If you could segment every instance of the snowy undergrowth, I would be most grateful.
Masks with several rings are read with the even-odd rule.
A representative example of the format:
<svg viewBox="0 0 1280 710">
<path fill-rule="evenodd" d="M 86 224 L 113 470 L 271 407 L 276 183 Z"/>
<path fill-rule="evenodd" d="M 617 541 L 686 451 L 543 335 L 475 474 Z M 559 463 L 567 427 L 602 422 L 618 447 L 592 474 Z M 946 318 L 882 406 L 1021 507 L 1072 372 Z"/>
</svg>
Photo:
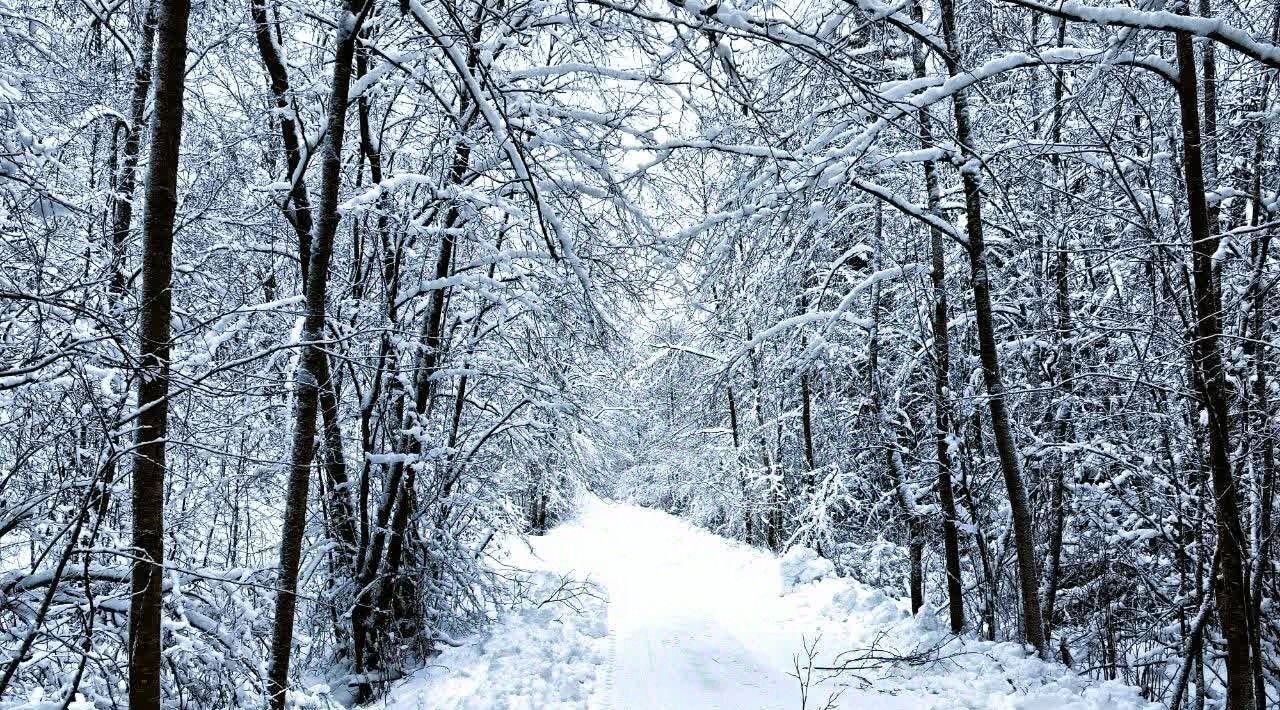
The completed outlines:
<svg viewBox="0 0 1280 710">
<path fill-rule="evenodd" d="M 804 549 L 780 557 L 720 538 L 665 514 L 632 506 L 586 500 L 579 515 L 524 548 L 513 544 L 501 563 L 520 569 L 530 603 L 505 615 L 486 632 L 442 653 L 428 666 L 397 686 L 378 706 L 409 709 L 674 708 L 801 709 L 801 677 L 809 677 L 806 709 L 875 707 L 879 710 L 950 708 L 1129 710 L 1153 708 L 1130 686 L 1090 681 L 1060 665 L 1040 661 L 1016 644 L 954 639 L 933 613 L 910 618 L 904 601 L 850 579 L 837 577 L 831 563 Z"/>
<path fill-rule="evenodd" d="M 519 581 L 521 602 L 495 622 L 485 633 L 462 640 L 461 646 L 447 647 L 431 662 L 370 707 L 419 708 L 549 710 L 591 707 L 604 669 L 608 667 L 609 643 L 606 601 L 599 586 L 580 576 L 535 568 L 546 562 L 513 544 L 500 564 Z"/>
<path fill-rule="evenodd" d="M 847 669 L 840 673 L 813 671 L 816 677 L 827 676 L 826 687 L 834 683 L 846 687 L 871 689 L 881 694 L 913 697 L 917 708 L 1116 710 L 1156 709 L 1162 706 L 1144 701 L 1136 688 L 1115 682 L 1094 682 L 1060 664 L 1042 662 L 1020 644 L 990 642 L 953 636 L 946 627 L 946 620 L 927 610 L 913 618 L 908 614 L 909 602 L 847 578 L 836 577 L 831 563 L 807 549 L 793 549 L 780 560 L 787 602 L 793 609 L 796 623 L 816 628 L 809 645 L 820 653 L 816 664 Z M 807 656 L 801 649 L 800 663 L 807 666 Z"/>
</svg>

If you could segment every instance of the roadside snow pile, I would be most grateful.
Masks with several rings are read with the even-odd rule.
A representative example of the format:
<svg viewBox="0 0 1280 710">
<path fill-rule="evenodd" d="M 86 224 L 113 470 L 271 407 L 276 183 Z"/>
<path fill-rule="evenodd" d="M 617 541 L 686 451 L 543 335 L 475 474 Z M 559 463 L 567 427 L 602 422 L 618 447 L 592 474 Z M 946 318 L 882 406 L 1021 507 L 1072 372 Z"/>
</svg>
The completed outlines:
<svg viewBox="0 0 1280 710">
<path fill-rule="evenodd" d="M 820 556 L 812 549 L 800 547 L 795 547 L 788 551 L 780 560 L 783 590 L 790 591 L 799 585 L 835 576 L 836 572 L 834 565 L 831 561 Z"/>
<path fill-rule="evenodd" d="M 1163 706 L 1144 700 L 1136 688 L 1116 682 L 1092 681 L 1059 664 L 1043 662 L 1023 645 L 956 638 L 948 631 L 946 621 L 926 610 L 912 619 L 906 600 L 891 598 L 883 592 L 847 578 L 826 577 L 814 583 L 798 585 L 784 597 L 796 611 L 795 622 L 809 625 L 816 631 L 807 640 L 816 649 L 815 666 L 843 668 L 841 672 L 812 671 L 821 697 L 857 690 L 914 698 L 913 708 L 995 710 L 1156 710 Z M 797 554 L 789 553 L 782 561 L 783 584 L 794 577 L 786 562 Z M 802 670 L 807 660 L 801 655 Z"/>
<path fill-rule="evenodd" d="M 608 626 L 604 600 L 598 591 L 570 578 L 546 572 L 534 572 L 528 580 L 530 605 L 508 613 L 479 638 L 467 639 L 461 647 L 447 648 L 428 665 L 395 688 L 385 699 L 371 706 L 409 710 L 564 710 L 587 707 L 591 697 L 597 692 L 600 672 L 607 667 L 609 652 Z"/>
</svg>

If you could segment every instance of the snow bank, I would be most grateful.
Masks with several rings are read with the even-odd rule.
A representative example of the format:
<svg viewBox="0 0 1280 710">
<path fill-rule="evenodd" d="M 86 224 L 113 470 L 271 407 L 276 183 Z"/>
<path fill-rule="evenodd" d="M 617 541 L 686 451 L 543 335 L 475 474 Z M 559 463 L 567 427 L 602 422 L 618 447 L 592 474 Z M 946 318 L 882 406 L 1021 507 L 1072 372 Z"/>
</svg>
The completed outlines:
<svg viewBox="0 0 1280 710">
<path fill-rule="evenodd" d="M 527 710 L 584 708 L 597 689 L 601 670 L 607 665 L 609 650 L 607 615 L 603 598 L 593 591 L 566 589 L 563 585 L 577 586 L 581 583 L 554 573 L 536 572 L 531 580 L 530 606 L 509 613 L 483 635 L 459 647 L 447 649 L 373 707 L 383 706 L 406 710 L 495 710 Z"/>
<path fill-rule="evenodd" d="M 799 586 L 787 595 L 789 604 L 819 634 L 817 665 L 846 669 L 826 675 L 818 687 L 829 694 L 856 687 L 890 696 L 915 698 L 912 707 L 957 710 L 1156 710 L 1163 706 L 1144 700 L 1136 688 L 1119 683 L 1092 681 L 1061 664 L 1043 662 L 1024 645 L 954 637 L 943 620 L 927 609 L 913 619 L 906 601 L 847 578 L 829 577 L 816 584 Z M 781 561 L 786 570 L 789 555 Z"/>
<path fill-rule="evenodd" d="M 780 560 L 782 582 L 784 591 L 790 591 L 800 585 L 836 576 L 834 564 L 829 560 L 820 556 L 810 548 L 796 547 L 787 552 Z"/>
</svg>

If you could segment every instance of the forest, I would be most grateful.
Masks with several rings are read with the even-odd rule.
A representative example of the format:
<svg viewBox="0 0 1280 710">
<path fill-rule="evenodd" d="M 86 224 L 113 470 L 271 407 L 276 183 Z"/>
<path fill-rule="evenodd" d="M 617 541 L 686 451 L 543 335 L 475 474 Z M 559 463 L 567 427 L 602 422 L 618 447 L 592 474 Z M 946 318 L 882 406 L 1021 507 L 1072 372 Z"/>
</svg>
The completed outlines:
<svg viewBox="0 0 1280 710">
<path fill-rule="evenodd" d="M 539 599 L 502 556 L 575 517 L 585 495 L 634 503 L 767 553 L 810 555 L 972 642 L 1011 643 L 1090 682 L 1132 685 L 1143 700 L 1175 710 L 1280 708 L 1280 546 L 1276 542 L 1280 258 L 1270 248 L 1280 225 L 1280 4 L 1254 0 L 0 0 L 0 709 L 302 707 L 376 704 L 402 678 Z"/>
</svg>

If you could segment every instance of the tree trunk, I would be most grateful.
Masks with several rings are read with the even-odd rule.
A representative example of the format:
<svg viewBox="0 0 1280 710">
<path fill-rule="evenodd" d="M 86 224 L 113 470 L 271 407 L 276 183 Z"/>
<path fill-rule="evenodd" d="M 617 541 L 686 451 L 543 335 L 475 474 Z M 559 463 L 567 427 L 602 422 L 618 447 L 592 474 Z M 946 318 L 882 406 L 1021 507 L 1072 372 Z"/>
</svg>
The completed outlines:
<svg viewBox="0 0 1280 710">
<path fill-rule="evenodd" d="M 1253 527 L 1252 574 L 1249 578 L 1250 617 L 1253 621 L 1252 658 L 1257 708 L 1266 708 L 1266 689 L 1262 643 L 1265 626 L 1263 604 L 1263 580 L 1269 568 L 1275 481 L 1275 449 L 1268 389 L 1268 373 L 1265 349 L 1255 344 L 1252 355 L 1254 368 L 1253 407 L 1256 413 L 1255 426 L 1258 438 L 1260 479 L 1257 483 L 1256 521 Z M 1263 328 L 1266 291 L 1258 287 L 1253 305 L 1254 337 L 1258 343 L 1264 342 Z M 1265 264 L 1271 235 L 1268 231 L 1259 250 L 1259 265 Z M 1260 279 L 1254 282 L 1261 287 Z"/>
<path fill-rule="evenodd" d="M 361 553 L 361 563 L 357 583 L 358 595 L 352 614 L 354 643 L 353 657 L 356 674 L 362 673 L 375 665 L 370 653 L 375 626 L 374 615 L 384 609 L 393 591 L 388 582 L 399 568 L 408 526 L 411 521 L 417 470 L 398 461 L 390 464 L 386 489 L 372 526 L 375 530 Z M 412 413 L 413 422 L 405 425 L 412 426 L 425 422 L 432 408 L 435 386 L 432 376 L 439 367 L 443 353 L 443 327 L 447 290 L 441 287 L 432 291 L 420 337 L 424 347 L 415 368 Z M 459 134 L 448 179 L 451 186 L 463 185 L 470 162 L 470 147 L 464 135 L 468 126 L 470 99 L 463 91 L 459 99 Z M 449 275 L 455 243 L 454 231 L 463 216 L 455 203 L 446 213 L 433 278 L 439 280 Z M 421 440 L 414 436 L 404 436 L 395 444 L 399 453 L 415 455 L 421 451 Z M 357 700 L 367 698 L 368 687 L 362 685 L 357 692 Z M 477 56 L 468 56 L 469 66 L 479 61 Z"/>
<path fill-rule="evenodd" d="M 389 329 L 380 336 L 377 363 L 369 390 L 360 412 L 362 454 L 374 453 L 373 411 L 383 394 L 384 384 L 395 415 L 387 417 L 394 422 L 402 419 L 403 393 L 397 378 L 388 375 L 396 369 L 397 359 Z M 401 242 L 391 237 L 385 205 L 386 195 L 379 195 L 378 200 L 377 234 L 382 251 L 381 275 L 385 292 L 386 322 L 393 325 L 398 321 L 398 301 L 401 258 Z M 383 178 L 380 148 L 381 136 L 376 146 L 370 121 L 370 107 L 368 97 L 362 92 L 357 104 L 361 153 L 368 160 L 370 179 L 373 184 L 380 184 Z M 371 548 L 371 529 L 369 512 L 371 465 L 366 456 L 361 467 L 358 498 L 359 540 L 355 570 L 359 573 Z M 356 52 L 356 69 L 358 78 L 364 76 L 369 70 L 369 49 L 360 43 Z"/>
<path fill-rule="evenodd" d="M 963 630 L 965 622 L 957 508 L 952 480 L 948 438 L 950 434 L 948 397 L 949 357 L 948 308 L 943 233 L 938 229 L 930 228 L 931 281 L 934 304 L 932 323 L 934 366 L 934 433 L 936 461 L 936 485 L 943 516 L 942 527 L 951 632 L 958 634 Z M 934 161 L 923 162 L 927 206 L 930 212 L 942 218 L 939 186 Z M 926 107 L 918 112 L 922 148 L 933 148 L 932 119 Z M 925 78 L 927 74 L 922 44 L 918 40 L 913 47 L 913 67 L 918 78 Z M 911 8 L 912 18 L 917 22 L 923 22 L 923 12 L 920 2 L 913 2 Z"/>
<path fill-rule="evenodd" d="M 135 710 L 159 710 L 161 703 L 162 624 L 164 543 L 163 503 L 165 486 L 169 372 L 173 232 L 177 205 L 177 184 L 183 116 L 189 0 L 160 0 L 155 42 L 155 93 L 148 175 L 145 184 L 139 342 L 138 414 L 133 477 L 133 550 L 137 558 L 132 565 L 129 636 L 129 706 Z"/>
<path fill-rule="evenodd" d="M 967 247 L 972 275 L 971 282 L 975 305 L 975 319 L 979 341 L 979 352 L 997 452 L 1011 507 L 1014 543 L 1018 566 L 1024 640 L 1035 648 L 1042 658 L 1049 659 L 1041 613 L 1031 511 L 1006 406 L 992 313 L 991 292 L 985 247 L 978 159 L 972 152 L 966 92 L 958 90 L 953 98 L 957 141 L 967 160 L 960 169 L 965 197 Z M 942 0 L 941 7 L 945 39 L 950 53 L 946 59 L 949 74 L 956 77 L 961 71 L 957 55 L 958 47 L 954 6 L 954 0 Z"/>
<path fill-rule="evenodd" d="M 742 458 L 739 424 L 736 402 L 733 390 L 729 387 L 727 393 L 732 439 L 734 451 L 735 469 L 740 480 L 743 503 L 744 531 L 744 542 L 750 546 L 753 541 L 753 519 L 750 498 L 749 484 Z"/>
<path fill-rule="evenodd" d="M 282 207 L 295 232 L 299 251 L 299 271 L 304 293 L 309 281 L 311 240 L 314 223 L 309 194 L 304 177 L 303 152 L 289 99 L 290 85 L 287 67 L 274 36 L 267 0 L 252 0 L 250 6 L 260 56 L 267 70 L 278 116 L 281 141 L 285 153 L 286 179 L 291 185 L 287 203 Z M 355 549 L 357 545 L 354 514 L 340 428 L 336 381 L 331 375 L 332 368 L 326 355 L 319 362 L 318 380 L 320 384 L 319 397 L 325 456 L 326 509 L 330 532 L 340 547 L 335 563 L 347 574 L 353 569 Z"/>
<path fill-rule="evenodd" d="M 129 236 L 132 224 L 133 202 L 137 184 L 137 170 L 145 118 L 146 101 L 150 92 L 154 50 L 155 14 L 154 6 L 148 1 L 145 10 L 139 51 L 134 68 L 134 79 L 130 103 L 130 123 L 125 127 L 127 134 L 122 150 L 123 156 L 112 201 L 111 254 L 111 273 L 108 291 L 113 306 L 122 302 L 127 287 L 126 264 Z M 88 546 L 92 547 L 98 531 L 108 512 L 118 467 L 114 456 L 103 470 L 100 491 L 95 500 L 97 520 Z"/>
<path fill-rule="evenodd" d="M 323 153 L 318 218 L 312 241 L 305 292 L 305 315 L 300 345 L 302 349 L 295 384 L 295 417 L 280 552 L 280 567 L 267 687 L 271 708 L 281 710 L 285 705 L 296 602 L 296 588 L 305 526 L 311 463 L 314 456 L 319 390 L 326 373 L 325 352 L 318 344 L 324 333 L 328 268 L 340 216 L 338 205 L 341 171 L 341 155 L 356 33 L 362 0 L 349 0 L 337 23 L 336 52 L 329 106 L 328 127 Z"/>
<path fill-rule="evenodd" d="M 1065 448 L 1071 435 L 1071 410 L 1074 405 L 1074 358 L 1073 327 L 1069 288 L 1068 230 L 1064 225 L 1058 239 L 1054 269 L 1055 303 L 1057 319 L 1056 330 L 1058 391 L 1062 401 L 1054 411 L 1054 441 Z M 1041 601 L 1046 643 L 1052 639 L 1053 618 L 1059 580 L 1066 515 L 1066 479 L 1069 461 L 1064 449 L 1053 468 L 1048 551 L 1041 587 Z M 1054 83 L 1054 104 L 1051 142 L 1056 145 L 1062 142 L 1062 108 L 1065 89 L 1063 76 L 1060 71 Z M 1066 20 L 1059 22 L 1057 46 L 1065 46 Z M 1055 171 L 1061 173 L 1060 160 L 1056 154 L 1050 159 Z M 1070 195 L 1070 187 L 1064 183 L 1064 192 Z"/>
<path fill-rule="evenodd" d="M 811 499 L 816 489 L 815 471 L 816 467 L 816 458 L 813 437 L 812 414 L 811 400 L 812 396 L 810 384 L 809 374 L 806 370 L 800 377 L 801 383 L 801 400 L 802 408 L 801 417 L 804 458 L 805 462 L 805 492 Z"/>
<path fill-rule="evenodd" d="M 287 67 L 276 40 L 267 0 L 251 0 L 250 9 L 255 28 L 255 36 L 260 55 L 269 77 L 281 139 L 285 154 L 286 172 L 284 178 L 290 185 L 287 200 L 283 208 L 296 233 L 299 265 L 304 291 L 307 286 L 313 224 L 310 201 L 303 175 L 299 171 L 303 157 L 302 147 L 289 97 L 290 85 Z"/>
<path fill-rule="evenodd" d="M 1212 593 L 1210 589 L 1201 603 L 1200 609 L 1187 631 L 1186 651 L 1183 663 L 1174 682 L 1171 699 L 1169 706 L 1170 710 L 1180 710 L 1187 685 L 1191 676 L 1195 661 L 1201 657 L 1203 645 L 1204 628 L 1208 621 L 1212 607 Z M 1215 549 L 1213 566 L 1216 566 L 1220 558 L 1221 544 Z"/>
<path fill-rule="evenodd" d="M 1250 710 L 1255 707 L 1248 614 L 1248 597 L 1244 571 L 1243 533 L 1236 487 L 1230 461 L 1230 430 L 1225 373 L 1218 340 L 1221 334 L 1221 308 L 1219 288 L 1214 275 L 1214 256 L 1220 241 L 1210 223 L 1205 194 L 1195 57 L 1192 36 L 1184 32 L 1174 33 L 1179 67 L 1179 96 L 1183 141 L 1183 156 L 1192 244 L 1195 315 L 1193 352 L 1195 389 L 1200 406 L 1207 416 L 1209 468 L 1216 509 L 1217 533 L 1221 549 L 1220 562 L 1213 575 L 1221 630 L 1226 643 L 1227 706 L 1233 710 Z"/>
<path fill-rule="evenodd" d="M 1267 228 L 1254 240 L 1255 267 L 1250 289 L 1250 310 L 1253 338 L 1245 342 L 1244 351 L 1251 356 L 1254 371 L 1252 408 L 1255 434 L 1254 503 L 1254 519 L 1251 529 L 1251 573 L 1249 577 L 1250 617 L 1253 622 L 1251 641 L 1256 707 L 1267 707 L 1262 642 L 1265 627 L 1263 605 L 1263 580 L 1269 569 L 1275 477 L 1275 443 L 1271 425 L 1268 383 L 1267 349 L 1260 345 L 1265 342 L 1266 305 L 1268 289 L 1263 287 L 1263 275 L 1270 251 L 1273 230 Z M 1250 223 L 1254 228 L 1261 225 L 1264 212 L 1262 205 L 1262 175 L 1266 152 L 1266 130 L 1259 127 L 1254 142 L 1253 167 L 1248 187 L 1254 207 Z M 1273 15 L 1271 39 L 1274 44 L 1280 34 L 1280 7 Z M 1268 94 L 1265 83 L 1257 99 L 1255 111 L 1266 111 Z M 1244 223 L 1242 201 L 1240 224 Z"/>
<path fill-rule="evenodd" d="M 109 292 L 116 297 L 123 296 L 126 286 L 125 259 L 131 227 L 137 178 L 137 169 L 142 140 L 146 103 L 151 88 L 155 27 L 155 7 L 148 1 L 145 11 L 140 44 L 134 67 L 134 80 L 130 101 L 130 124 L 126 127 L 127 135 L 122 150 L 122 161 L 113 203 L 112 226 L 112 271 Z"/>
<path fill-rule="evenodd" d="M 353 572 L 357 541 L 356 518 L 351 496 L 351 484 L 346 463 L 340 424 L 340 415 L 336 380 L 333 376 L 328 355 L 319 358 L 319 401 L 324 447 L 323 462 L 326 488 L 325 505 L 328 521 L 328 533 L 338 546 L 335 564 L 341 576 L 349 576 Z"/>
</svg>

